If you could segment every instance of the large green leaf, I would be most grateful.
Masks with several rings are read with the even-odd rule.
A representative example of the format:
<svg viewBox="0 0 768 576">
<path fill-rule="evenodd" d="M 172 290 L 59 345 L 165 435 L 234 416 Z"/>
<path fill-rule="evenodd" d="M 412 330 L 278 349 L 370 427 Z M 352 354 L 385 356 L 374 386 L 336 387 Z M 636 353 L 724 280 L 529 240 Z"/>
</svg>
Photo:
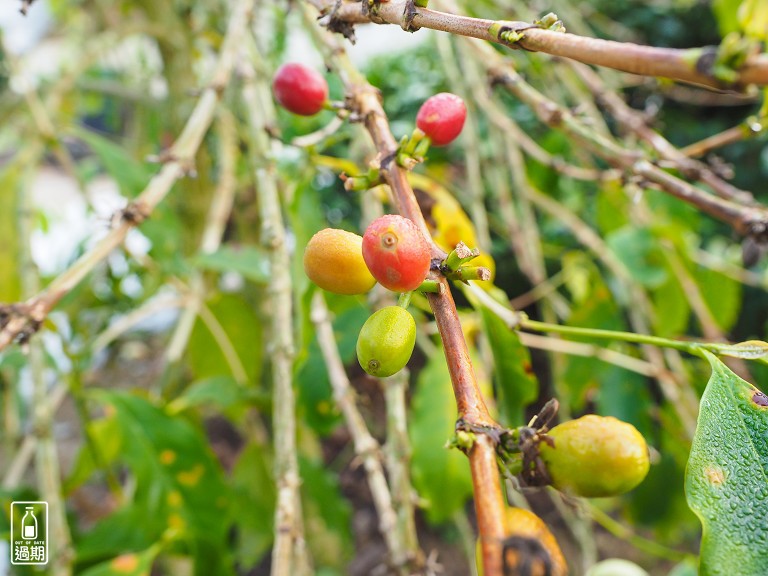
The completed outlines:
<svg viewBox="0 0 768 576">
<path fill-rule="evenodd" d="M 242 364 L 250 381 L 255 381 L 261 370 L 262 352 L 262 324 L 252 305 L 238 294 L 219 294 L 208 300 L 207 305 L 227 337 L 231 346 Z M 196 377 L 200 379 L 232 374 L 229 362 L 221 347 L 228 345 L 216 338 L 209 327 L 202 319 L 198 318 L 192 332 L 187 350 L 187 358 Z"/>
<path fill-rule="evenodd" d="M 687 468 L 685 488 L 689 505 L 701 520 L 703 531 L 701 547 L 700 574 L 704 576 L 752 576 L 768 574 L 768 494 L 768 405 L 768 399 L 759 390 L 736 375 L 712 354 L 705 353 L 712 367 L 712 374 L 701 400 L 700 413 Z"/>
<path fill-rule="evenodd" d="M 160 545 L 154 545 L 147 549 L 139 553 L 134 552 L 122 554 L 108 561 L 97 565 L 83 572 L 81 576 L 149 576 L 155 559 L 160 549 Z"/>
<path fill-rule="evenodd" d="M 117 450 L 115 461 L 126 464 L 132 474 L 135 490 L 129 503 L 112 515 L 108 516 L 78 543 L 78 560 L 93 562 L 129 550 L 143 550 L 164 535 L 172 534 L 180 538 L 185 552 L 196 555 L 199 564 L 221 573 L 221 560 L 226 552 L 226 535 L 230 524 L 228 510 L 228 492 L 220 469 L 201 431 L 183 418 L 170 416 L 166 411 L 143 398 L 129 393 L 98 390 L 91 393 L 117 425 L 91 429 L 93 433 L 100 431 L 109 436 L 93 435 L 94 444 L 110 457 Z M 136 531 L 136 525 L 142 525 L 142 530 Z"/>
<path fill-rule="evenodd" d="M 434 524 L 449 521 L 456 512 L 462 508 L 472 493 L 472 484 L 468 461 L 459 450 L 446 448 L 446 442 L 453 434 L 457 413 L 448 369 L 443 353 L 438 353 L 433 356 L 419 375 L 414 396 L 412 400 L 410 434 L 413 451 L 412 467 L 414 484 L 420 496 L 427 503 L 426 512 L 427 519 Z"/>
</svg>

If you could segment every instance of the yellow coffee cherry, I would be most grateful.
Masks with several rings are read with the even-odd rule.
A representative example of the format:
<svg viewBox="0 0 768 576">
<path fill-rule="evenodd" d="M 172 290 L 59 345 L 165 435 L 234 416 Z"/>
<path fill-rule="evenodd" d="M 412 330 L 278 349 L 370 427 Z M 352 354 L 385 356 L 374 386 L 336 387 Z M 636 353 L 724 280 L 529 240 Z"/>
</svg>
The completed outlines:
<svg viewBox="0 0 768 576">
<path fill-rule="evenodd" d="M 362 294 L 368 292 L 374 285 L 376 281 L 369 271 L 362 256 L 362 237 L 356 234 L 338 229 L 326 228 L 316 233 L 310 240 L 305 249 L 303 260 L 305 272 L 309 278 L 322 289 L 338 294 L 347 295 Z"/>
<path fill-rule="evenodd" d="M 646 477 L 650 465 L 648 448 L 644 438 L 633 425 L 611 417 L 589 415 L 557 425 L 548 434 L 554 441 L 554 448 L 543 442 L 540 446 L 540 455 L 546 465 L 554 487 L 577 496 L 590 497 L 604 497 L 618 495 L 633 489 Z"/>
</svg>

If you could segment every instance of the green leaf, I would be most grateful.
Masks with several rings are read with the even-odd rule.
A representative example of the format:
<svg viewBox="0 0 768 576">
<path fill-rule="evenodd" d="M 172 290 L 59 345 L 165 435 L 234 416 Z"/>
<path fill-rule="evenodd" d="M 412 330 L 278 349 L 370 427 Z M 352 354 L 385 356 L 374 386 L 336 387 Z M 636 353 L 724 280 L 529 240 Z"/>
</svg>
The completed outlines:
<svg viewBox="0 0 768 576">
<path fill-rule="evenodd" d="M 654 289 L 650 294 L 653 303 L 654 313 L 652 319 L 656 336 L 672 338 L 685 333 L 690 315 L 690 307 L 688 298 L 679 281 L 673 274 L 669 273 L 666 281 Z"/>
<path fill-rule="evenodd" d="M 760 405 L 766 398 L 759 390 L 736 375 L 712 354 L 704 352 L 712 368 L 712 374 L 701 400 L 700 413 L 687 468 L 685 488 L 689 506 L 699 518 L 703 527 L 700 562 L 700 576 L 754 576 L 758 574 L 768 574 L 768 522 L 768 407 Z"/>
<path fill-rule="evenodd" d="M 323 436 L 328 434 L 340 423 L 340 416 L 334 400 L 326 366 L 315 337 L 308 347 L 308 351 L 296 369 L 297 405 L 303 420 L 314 430 Z M 357 363 L 355 349 L 358 335 L 362 326 L 369 315 L 368 309 L 359 305 L 357 301 L 348 297 L 343 299 L 346 305 L 354 306 L 339 313 L 339 308 L 331 306 L 333 300 L 329 299 L 329 307 L 336 315 L 333 321 L 333 328 L 342 361 L 346 364 Z"/>
<path fill-rule="evenodd" d="M 222 410 L 247 401 L 248 395 L 245 389 L 233 378 L 229 376 L 215 376 L 197 381 L 192 384 L 179 396 L 168 405 L 169 412 L 174 413 L 180 412 L 196 406 L 215 406 Z"/>
<path fill-rule="evenodd" d="M 757 340 L 751 340 L 734 344 L 709 344 L 708 348 L 720 355 L 752 360 L 758 360 L 765 359 L 768 355 L 768 343 Z"/>
<path fill-rule="evenodd" d="M 127 505 L 102 521 L 78 543 L 78 558 L 84 561 L 98 560 L 127 550 L 142 550 L 165 534 L 176 534 L 189 544 L 189 552 L 197 555 L 197 561 L 211 566 L 226 553 L 226 537 L 230 524 L 228 510 L 228 492 L 223 481 L 221 470 L 202 433 L 183 418 L 173 417 L 147 400 L 129 393 L 95 390 L 89 394 L 101 403 L 117 422 L 117 428 L 106 427 L 110 438 L 95 438 L 96 444 L 114 443 L 119 449 L 118 462 L 125 463 L 134 477 L 135 492 Z M 142 525 L 142 530 L 136 531 L 136 525 Z"/>
<path fill-rule="evenodd" d="M 685 560 L 677 565 L 671 570 L 667 576 L 698 576 L 698 571 L 695 562 L 691 560 Z"/>
<path fill-rule="evenodd" d="M 596 223 L 601 233 L 605 235 L 623 227 L 629 223 L 629 215 L 632 211 L 628 208 L 631 201 L 624 186 L 617 180 L 608 180 L 601 185 L 600 191 L 596 198 Z"/>
<path fill-rule="evenodd" d="M 17 187 L 18 181 L 18 171 L 14 169 L 7 169 L 0 176 L 0 218 L 0 302 L 13 302 L 19 300 L 21 296 L 20 276 L 18 266 L 20 254 L 19 230 L 18 223 L 19 212 Z"/>
<path fill-rule="evenodd" d="M 97 565 L 83 572 L 81 576 L 150 576 L 152 565 L 160 549 L 160 545 L 154 545 L 149 548 L 140 552 L 134 552 L 122 554 L 108 561 Z"/>
<path fill-rule="evenodd" d="M 509 329 L 504 321 L 483 306 L 481 312 L 483 327 L 492 351 L 494 363 L 494 376 L 497 386 L 498 406 L 502 423 L 511 426 L 519 426 L 524 424 L 524 409 L 538 398 L 539 383 L 532 370 L 530 354 L 528 350 L 521 342 L 517 332 Z"/>
<path fill-rule="evenodd" d="M 80 486 L 88 480 L 94 472 L 102 466 L 109 466 L 116 461 L 121 451 L 121 443 L 116 440 L 120 438 L 120 427 L 115 414 L 87 422 L 86 427 L 89 435 L 93 440 L 93 446 L 89 446 L 88 443 L 84 444 L 79 453 L 74 467 L 64 486 L 65 493 L 70 492 Z"/>
<path fill-rule="evenodd" d="M 412 467 L 414 484 L 421 498 L 427 502 L 426 517 L 432 523 L 443 523 L 448 521 L 461 509 L 472 494 L 472 482 L 467 458 L 458 450 L 446 448 L 446 443 L 453 433 L 457 415 L 450 377 L 444 356 L 440 351 L 430 358 L 426 366 L 419 375 L 411 405 L 410 436 L 413 449 Z"/>
<path fill-rule="evenodd" d="M 268 257 L 263 250 L 255 246 L 223 246 L 218 251 L 208 254 L 198 254 L 192 260 L 192 264 L 198 267 L 219 272 L 236 272 L 248 279 L 259 284 L 266 284 L 270 281 Z"/>
<path fill-rule="evenodd" d="M 718 23 L 719 32 L 724 36 L 731 32 L 739 30 L 740 26 L 739 21 L 737 16 L 739 7 L 743 0 L 712 0 L 712 8 Z"/>
<path fill-rule="evenodd" d="M 667 271 L 658 253 L 658 241 L 648 229 L 642 229 L 631 227 L 625 227 L 609 234 L 606 238 L 606 242 L 614 253 L 625 265 L 634 279 L 646 287 L 657 287 L 663 284 L 667 279 Z"/>
<path fill-rule="evenodd" d="M 592 389 L 599 385 L 602 375 L 610 368 L 606 363 L 593 357 L 566 356 L 562 380 L 557 382 L 558 394 L 562 394 L 562 400 L 568 402 L 574 411 L 582 411 Z M 609 289 L 597 272 L 592 276 L 590 296 L 578 307 L 574 307 L 566 325 L 573 326 L 614 330 L 624 330 L 625 326 L 618 308 Z M 590 342 L 603 347 L 606 341 L 579 338 L 580 341 Z"/>
<path fill-rule="evenodd" d="M 649 414 L 648 407 L 652 405 L 652 401 L 647 381 L 643 376 L 614 365 L 604 364 L 597 377 L 599 381 L 599 394 L 597 398 L 597 404 L 601 415 L 614 417 L 632 424 L 646 437 L 653 432 L 653 427 Z"/>
<path fill-rule="evenodd" d="M 246 570 L 255 567 L 269 550 L 273 541 L 274 508 L 276 499 L 276 490 L 272 468 L 272 459 L 268 448 L 256 443 L 246 445 L 240 454 L 232 472 L 234 491 L 231 505 L 232 513 L 237 529 L 234 550 L 239 564 Z"/>
<path fill-rule="evenodd" d="M 318 566 L 345 568 L 352 555 L 353 543 L 350 530 L 352 513 L 349 502 L 342 496 L 339 488 L 338 477 L 333 471 L 327 469 L 323 463 L 303 457 L 299 460 L 302 482 L 301 491 L 307 536 L 312 558 Z"/>
<path fill-rule="evenodd" d="M 136 197 L 146 186 L 154 173 L 149 164 L 137 160 L 128 153 L 123 147 L 96 133 L 83 128 L 75 128 L 76 136 L 86 142 L 98 157 L 105 170 L 114 178 L 118 185 L 122 194 L 131 198 Z"/>
<path fill-rule="evenodd" d="M 715 270 L 700 267 L 694 270 L 695 277 L 703 298 L 712 314 L 717 325 L 724 331 L 729 331 L 737 320 L 741 305 L 742 286 L 739 282 Z"/>
<path fill-rule="evenodd" d="M 206 303 L 217 320 L 243 366 L 250 381 L 255 381 L 261 372 L 262 354 L 262 324 L 252 305 L 238 294 L 218 294 Z M 187 350 L 187 357 L 195 375 L 199 379 L 232 374 L 231 368 L 222 350 L 219 342 L 199 316 L 190 338 Z"/>
</svg>

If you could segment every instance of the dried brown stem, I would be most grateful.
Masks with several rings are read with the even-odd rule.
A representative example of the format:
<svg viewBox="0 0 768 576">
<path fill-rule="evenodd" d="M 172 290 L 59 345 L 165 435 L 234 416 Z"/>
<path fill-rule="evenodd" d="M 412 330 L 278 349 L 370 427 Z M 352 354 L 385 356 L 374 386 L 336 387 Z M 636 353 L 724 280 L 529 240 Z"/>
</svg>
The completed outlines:
<svg viewBox="0 0 768 576">
<path fill-rule="evenodd" d="M 531 86 L 514 70 L 513 66 L 486 44 L 468 40 L 467 44 L 473 48 L 487 68 L 491 83 L 502 86 L 532 109 L 542 122 L 565 133 L 613 166 L 641 179 L 645 185 L 655 187 L 684 201 L 695 206 L 706 213 L 731 225 L 735 231 L 743 235 L 764 236 L 768 233 L 768 207 L 743 205 L 728 199 L 718 197 L 664 170 L 646 158 L 641 151 L 627 148 L 612 139 L 599 135 L 568 111 Z"/>
<path fill-rule="evenodd" d="M 642 113 L 629 107 L 619 95 L 605 87 L 599 75 L 588 66 L 574 63 L 573 67 L 592 93 L 596 101 L 603 106 L 619 123 L 625 130 L 633 133 L 653 147 L 660 158 L 671 162 L 674 167 L 688 178 L 702 182 L 711 188 L 719 197 L 733 200 L 743 205 L 755 205 L 755 199 L 751 193 L 740 189 L 722 179 L 706 164 L 689 157 L 650 127 Z"/>
<path fill-rule="evenodd" d="M 736 73 L 736 80 L 728 86 L 713 75 L 711 69 L 716 47 L 683 49 L 663 48 L 592 38 L 540 28 L 528 22 L 498 22 L 504 28 L 521 34 L 522 38 L 512 44 L 498 38 L 490 29 L 497 21 L 447 13 L 414 6 L 406 0 L 396 0 L 378 4 L 374 15 L 364 8 L 368 3 L 346 1 L 336 6 L 335 0 L 310 0 L 331 22 L 351 24 L 373 22 L 381 24 L 395 24 L 407 27 L 432 29 L 503 44 L 515 49 L 538 51 L 587 63 L 641 75 L 663 77 L 715 88 L 743 87 L 751 84 L 768 85 L 768 54 L 751 55 Z"/>
</svg>

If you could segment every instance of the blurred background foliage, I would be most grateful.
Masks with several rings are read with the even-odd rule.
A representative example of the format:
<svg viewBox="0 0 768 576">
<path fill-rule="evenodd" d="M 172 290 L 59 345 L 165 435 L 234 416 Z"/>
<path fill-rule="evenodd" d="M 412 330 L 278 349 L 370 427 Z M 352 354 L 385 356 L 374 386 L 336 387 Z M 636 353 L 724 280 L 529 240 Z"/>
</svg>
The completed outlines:
<svg viewBox="0 0 768 576">
<path fill-rule="evenodd" d="M 215 124 L 195 157 L 196 178 L 185 178 L 139 231 L 63 301 L 43 327 L 43 381 L 49 392 L 63 385 L 69 394 L 51 420 L 61 464 L 62 500 L 72 541 L 74 573 L 119 574 L 113 558 L 132 552 L 154 574 L 268 574 L 275 492 L 272 474 L 269 307 L 265 303 L 269 271 L 259 239 L 258 190 L 248 149 L 237 78 L 224 92 L 223 105 L 237 120 L 236 198 L 219 251 L 203 255 L 198 248 L 212 197 L 221 179 L 220 134 Z M 743 268 L 740 241 L 726 226 L 659 192 L 616 178 L 577 181 L 514 148 L 514 136 L 503 132 L 476 94 L 486 90 L 482 72 L 459 40 L 421 30 L 422 43 L 405 51 L 389 52 L 401 31 L 358 27 L 358 37 L 377 34 L 363 61 L 367 79 L 379 88 L 396 137 L 410 133 L 418 106 L 433 93 L 447 90 L 464 96 L 470 107 L 469 125 L 456 145 L 431 151 L 428 163 L 416 170 L 431 180 L 457 198 L 474 224 L 460 235 L 472 234 L 496 263 L 495 285 L 531 316 L 577 326 L 634 331 L 644 324 L 652 333 L 671 338 L 722 336 L 732 341 L 766 338 L 765 261 Z M 52 26 L 38 46 L 23 54 L 3 53 L 0 79 L 0 302 L 18 301 L 35 290 L 37 270 L 43 285 L 75 260 L 109 227 L 113 213 L 141 191 L 158 168 L 146 158 L 163 153 L 184 126 L 223 38 L 229 2 L 51 0 Z M 592 357 L 529 350 L 499 320 L 456 290 L 474 361 L 502 424 L 523 425 L 550 396 L 560 398 L 563 417 L 595 412 L 632 422 L 646 437 L 656 460 L 647 481 L 629 495 L 584 504 L 547 493 L 512 494 L 538 512 L 555 531 L 576 575 L 602 557 L 621 556 L 641 564 L 650 574 L 693 573 L 679 561 L 697 552 L 700 526 L 684 502 L 683 477 L 691 436 L 656 379 Z M 384 555 L 372 502 L 337 408 L 309 318 L 312 287 L 300 268 L 302 249 L 313 233 L 327 225 L 358 231 L 365 227 L 360 195 L 345 192 L 337 173 L 351 166 L 365 167 L 372 149 L 360 126 L 346 124 L 310 148 L 290 146 L 291 139 L 320 129 L 333 119 L 332 111 L 301 119 L 278 109 L 274 132 L 286 144 L 276 157 L 290 234 L 297 342 L 295 372 L 303 501 L 309 544 L 318 574 L 368 574 Z M 443 357 L 429 315 L 419 313 L 419 345 L 410 366 L 409 423 L 413 450 L 412 475 L 420 497 L 419 534 L 424 551 L 437 550 L 448 574 L 469 574 L 473 544 L 470 474 L 463 455 L 443 448 L 453 429 L 455 406 Z M 711 46 L 734 27 L 735 0 L 582 1 L 530 2 L 482 0 L 462 3 L 463 12 L 481 17 L 529 20 L 554 9 L 573 32 L 661 46 Z M 602 72 L 603 78 L 675 145 L 684 146 L 744 121 L 759 110 L 760 95 L 720 95 L 687 86 Z M 0 354 L 2 433 L 0 474 L 6 475 L 32 425 L 34 376 L 28 355 L 19 347 Z M 633 135 L 620 133 L 566 64 L 540 54 L 513 52 L 508 55 L 527 80 L 551 98 L 634 145 Z M 268 77 L 282 61 L 299 58 L 320 65 L 296 5 L 263 1 L 258 7 L 259 73 Z M 365 298 L 328 297 L 339 348 L 375 437 L 384 438 L 383 393 L 353 360 L 356 335 L 372 308 Z M 541 124 L 529 109 L 498 91 L 492 100 L 549 154 L 581 167 L 607 168 L 562 134 Z M 768 171 L 762 136 L 717 150 L 715 163 L 733 168 L 733 182 L 768 202 L 762 186 Z M 169 343 L 196 274 L 202 276 L 206 297 L 181 356 L 169 356 Z M 700 395 L 709 375 L 702 362 L 666 352 L 660 356 L 682 387 Z M 42 498 L 33 466 L 0 492 L 1 501 Z M 541 279 L 520 265 L 519 254 L 526 251 L 539 259 Z M 594 342 L 631 356 L 642 357 L 635 346 Z M 328 74 L 332 99 L 344 96 L 338 79 Z M 758 386 L 768 377 L 758 365 L 749 367 Z M 509 205 L 518 220 L 518 232 L 509 227 Z M 0 535 L 9 530 L 3 504 Z"/>
</svg>

